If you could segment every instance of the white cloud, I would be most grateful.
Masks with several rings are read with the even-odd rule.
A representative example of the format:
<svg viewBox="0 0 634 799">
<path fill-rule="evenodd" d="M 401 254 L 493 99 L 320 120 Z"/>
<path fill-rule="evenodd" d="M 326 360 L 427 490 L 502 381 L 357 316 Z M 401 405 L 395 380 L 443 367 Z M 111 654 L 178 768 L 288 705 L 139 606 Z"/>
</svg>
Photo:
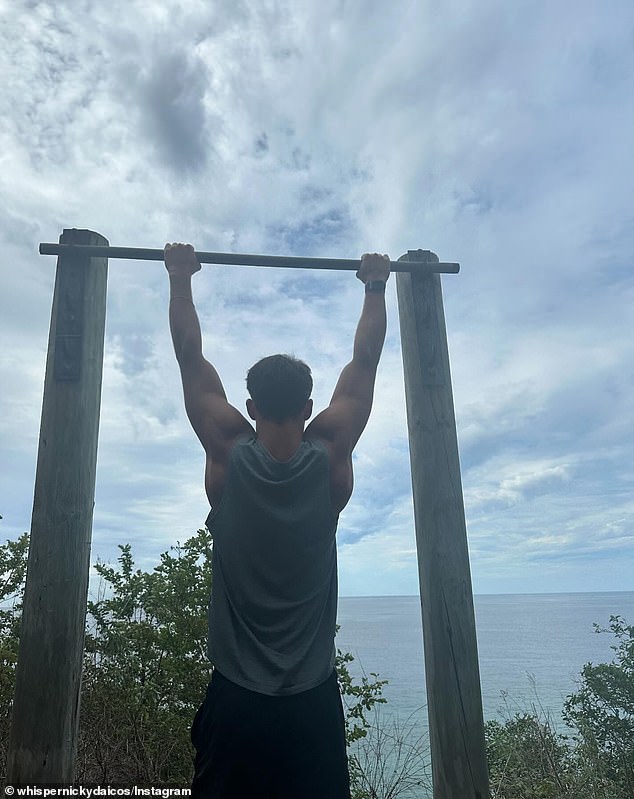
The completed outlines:
<svg viewBox="0 0 634 799">
<path fill-rule="evenodd" d="M 87 227 L 103 233 L 113 244 L 161 247 L 166 240 L 192 240 L 200 249 L 355 256 L 368 249 L 389 251 L 395 259 L 409 248 L 431 248 L 444 260 L 460 260 L 463 272 L 443 280 L 474 578 L 481 590 L 551 587 L 559 573 L 568 588 L 632 587 L 625 566 L 632 561 L 632 376 L 634 306 L 631 131 L 632 7 L 624 0 L 612 3 L 610 15 L 595 3 L 512 5 L 455 1 L 433 9 L 422 3 L 207 3 L 190 0 L 183 3 L 85 3 L 79 16 L 74 3 L 16 3 L 4 8 L 0 68 L 5 79 L 0 97 L 0 194 L 5 265 L 0 272 L 0 413 L 3 528 L 7 534 L 26 529 L 30 513 L 54 261 L 36 254 L 38 241 L 55 240 L 63 227 Z M 200 447 L 187 427 L 166 322 L 166 281 L 161 263 L 112 262 L 110 266 L 108 312 L 94 553 L 115 557 L 118 538 L 130 538 L 148 563 L 185 527 L 192 533 L 206 514 Z M 349 354 L 363 294 L 353 276 L 205 266 L 194 285 L 207 353 L 219 368 L 232 402 L 243 408 L 245 371 L 260 355 L 291 350 L 314 368 L 316 407 L 323 407 Z M 416 587 L 409 472 L 395 292 L 390 284 L 390 330 L 378 379 L 374 415 L 356 453 L 356 493 L 341 521 L 342 593 L 413 593 Z"/>
</svg>

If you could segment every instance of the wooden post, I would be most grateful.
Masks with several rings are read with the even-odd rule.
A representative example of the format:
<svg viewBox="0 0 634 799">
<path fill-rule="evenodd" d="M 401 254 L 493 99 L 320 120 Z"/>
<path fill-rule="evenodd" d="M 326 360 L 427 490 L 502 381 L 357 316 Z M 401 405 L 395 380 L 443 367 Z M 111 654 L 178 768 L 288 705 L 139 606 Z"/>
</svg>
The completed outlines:
<svg viewBox="0 0 634 799">
<path fill-rule="evenodd" d="M 65 254 L 58 259 L 47 359 L 28 564 L 7 771 L 7 785 L 34 784 L 58 785 L 73 782 L 78 725 L 99 421 L 106 305 L 107 259 Z M 65 244 L 109 244 L 101 235 L 85 230 L 65 230 L 59 241 Z"/>
<path fill-rule="evenodd" d="M 404 370 L 424 641 L 425 664 L 434 793 L 434 799 L 487 799 L 489 791 L 474 611 L 455 420 L 441 286 L 439 275 L 399 272 L 396 277 Z M 434 253 L 419 250 L 409 252 L 399 260 L 439 260 Z"/>
</svg>

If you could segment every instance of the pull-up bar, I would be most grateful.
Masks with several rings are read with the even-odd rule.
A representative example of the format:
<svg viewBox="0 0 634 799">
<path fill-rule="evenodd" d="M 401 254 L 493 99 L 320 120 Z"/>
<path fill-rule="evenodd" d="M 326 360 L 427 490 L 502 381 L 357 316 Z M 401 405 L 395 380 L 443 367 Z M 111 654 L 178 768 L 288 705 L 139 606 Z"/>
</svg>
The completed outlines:
<svg viewBox="0 0 634 799">
<path fill-rule="evenodd" d="M 206 252 L 197 252 L 196 256 L 201 264 L 233 265 L 336 270 L 359 270 L 361 260 L 243 254 Z M 48 243 L 40 243 L 38 252 L 43 255 L 54 255 L 75 254 L 93 257 L 104 257 L 118 259 L 151 260 L 163 261 L 164 251 L 160 249 L 154 249 Z M 396 261 L 391 264 L 391 272 L 445 273 L 457 274 L 460 268 L 458 263 L 416 261 Z"/>
</svg>

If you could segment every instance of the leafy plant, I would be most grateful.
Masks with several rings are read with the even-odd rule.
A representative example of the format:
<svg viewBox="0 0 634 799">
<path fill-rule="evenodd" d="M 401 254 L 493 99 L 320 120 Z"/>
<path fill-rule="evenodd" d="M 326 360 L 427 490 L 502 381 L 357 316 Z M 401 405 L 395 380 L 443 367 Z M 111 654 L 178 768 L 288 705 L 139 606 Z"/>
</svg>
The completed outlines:
<svg viewBox="0 0 634 799">
<path fill-rule="evenodd" d="M 568 747 L 564 738 L 556 733 L 548 721 L 540 720 L 535 714 L 517 714 L 503 724 L 496 720 L 487 721 L 485 731 L 491 788 L 493 799 L 561 799 L 568 794 L 568 786 L 570 768 Z"/>
<path fill-rule="evenodd" d="M 566 700 L 564 708 L 564 718 L 568 724 L 576 729 L 576 739 L 580 758 L 594 765 L 594 778 L 599 786 L 610 785 L 611 799 L 634 796 L 634 626 L 628 625 L 621 616 L 610 616 L 609 631 L 595 624 L 596 633 L 612 632 L 618 642 L 611 647 L 617 656 L 612 663 L 594 665 L 588 662 L 582 670 L 580 689 Z"/>
<path fill-rule="evenodd" d="M 102 595 L 97 601 L 88 603 L 88 629 L 86 637 L 77 774 L 82 782 L 140 783 L 181 786 L 191 780 L 192 756 L 189 734 L 192 719 L 202 699 L 210 674 L 210 666 L 206 659 L 207 607 L 211 583 L 210 534 L 204 529 L 182 544 L 160 555 L 160 562 L 150 573 L 135 569 L 130 544 L 121 545 L 117 568 L 98 562 L 96 569 L 102 580 Z"/>
<path fill-rule="evenodd" d="M 337 650 L 335 665 L 343 701 L 346 712 L 345 718 L 346 726 L 346 738 L 348 745 L 366 736 L 371 724 L 367 716 L 377 704 L 383 704 L 387 701 L 382 696 L 382 688 L 388 681 L 378 679 L 379 675 L 375 673 L 370 674 L 371 679 L 364 675 L 361 679 L 361 683 L 355 683 L 347 667 L 355 659 L 351 654 Z"/>
<path fill-rule="evenodd" d="M 28 553 L 28 534 L 24 533 L 15 541 L 8 540 L 6 544 L 0 546 L 0 773 L 4 773 L 4 765 L 6 761 L 11 719 L 11 708 L 15 685 L 15 672 L 18 658 L 19 630 L 22 605 L 22 598 L 26 574 Z"/>
</svg>

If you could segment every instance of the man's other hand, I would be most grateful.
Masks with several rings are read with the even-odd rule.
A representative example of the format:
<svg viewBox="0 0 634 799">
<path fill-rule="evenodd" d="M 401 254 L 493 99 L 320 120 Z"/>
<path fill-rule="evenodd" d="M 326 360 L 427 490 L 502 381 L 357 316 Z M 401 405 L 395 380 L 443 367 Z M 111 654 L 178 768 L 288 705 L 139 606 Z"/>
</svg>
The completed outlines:
<svg viewBox="0 0 634 799">
<path fill-rule="evenodd" d="M 390 257 L 386 254 L 382 255 L 377 253 L 364 253 L 361 259 L 361 265 L 355 276 L 364 283 L 377 280 L 387 281 L 390 273 Z"/>
<path fill-rule="evenodd" d="M 196 257 L 193 246 L 189 244 L 175 243 L 171 244 L 167 243 L 164 249 L 164 259 L 167 270 L 170 275 L 192 275 L 202 268 Z"/>
</svg>

